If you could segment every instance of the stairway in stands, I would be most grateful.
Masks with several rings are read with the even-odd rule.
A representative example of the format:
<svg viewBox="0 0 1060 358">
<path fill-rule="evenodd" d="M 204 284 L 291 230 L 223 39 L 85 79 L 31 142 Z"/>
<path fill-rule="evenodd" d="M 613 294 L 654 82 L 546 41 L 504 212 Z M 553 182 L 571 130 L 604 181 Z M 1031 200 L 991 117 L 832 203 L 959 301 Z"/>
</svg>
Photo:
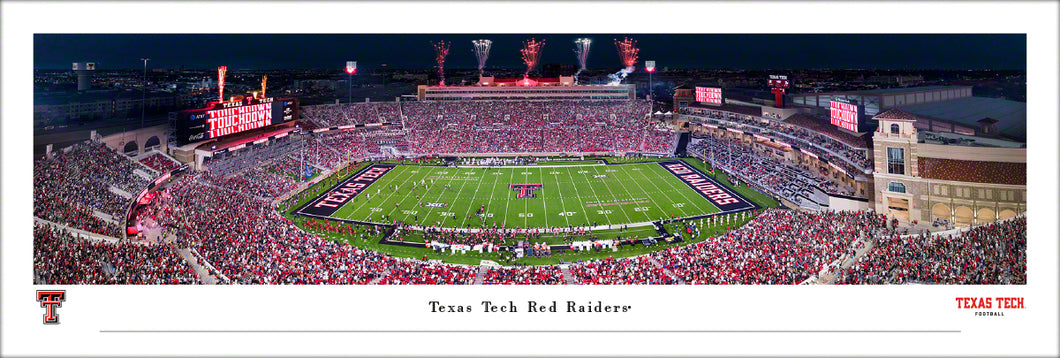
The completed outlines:
<svg viewBox="0 0 1060 358">
<path fill-rule="evenodd" d="M 577 282 L 572 275 L 569 269 L 569 265 L 560 265 L 561 271 L 562 276 L 566 284 L 577 284 Z"/>
<path fill-rule="evenodd" d="M 682 157 L 687 155 L 687 146 L 690 141 L 690 133 L 686 132 L 680 134 L 675 152 L 678 157 Z"/>
<path fill-rule="evenodd" d="M 486 266 L 479 265 L 478 271 L 475 277 L 474 283 L 475 285 L 479 285 L 483 284 L 484 278 L 485 273 L 490 269 Z"/>
</svg>

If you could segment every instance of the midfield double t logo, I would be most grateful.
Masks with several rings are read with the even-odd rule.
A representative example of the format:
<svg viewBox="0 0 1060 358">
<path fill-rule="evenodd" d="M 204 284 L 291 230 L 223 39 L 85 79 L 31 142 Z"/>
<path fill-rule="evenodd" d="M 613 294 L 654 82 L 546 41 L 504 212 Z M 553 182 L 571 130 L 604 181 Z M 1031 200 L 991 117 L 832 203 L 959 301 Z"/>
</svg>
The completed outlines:
<svg viewBox="0 0 1060 358">
<path fill-rule="evenodd" d="M 519 192 L 516 198 L 536 198 L 534 192 L 542 187 L 542 184 L 511 184 L 510 187 L 512 189 Z"/>
</svg>

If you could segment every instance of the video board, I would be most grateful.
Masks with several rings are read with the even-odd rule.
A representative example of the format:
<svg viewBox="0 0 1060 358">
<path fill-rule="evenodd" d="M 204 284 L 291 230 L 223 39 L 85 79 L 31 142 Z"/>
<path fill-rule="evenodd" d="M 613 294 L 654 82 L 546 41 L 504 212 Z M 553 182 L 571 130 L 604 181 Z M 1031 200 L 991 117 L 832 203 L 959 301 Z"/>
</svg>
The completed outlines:
<svg viewBox="0 0 1060 358">
<path fill-rule="evenodd" d="M 721 105 L 723 101 L 722 98 L 722 88 L 702 87 L 696 87 L 696 91 L 695 96 L 697 102 L 717 105 Z"/>
<path fill-rule="evenodd" d="M 849 130 L 853 132 L 858 132 L 859 112 L 859 108 L 857 104 L 848 103 L 840 99 L 834 99 L 830 102 L 831 118 L 831 124 L 841 128 Z"/>
<path fill-rule="evenodd" d="M 181 111 L 178 116 L 174 131 L 181 145 L 213 138 L 217 138 L 271 125 L 279 124 L 297 119 L 298 107 L 298 101 L 294 98 L 283 99 L 275 98 L 246 98 L 242 100 L 212 103 L 210 107 L 199 109 Z"/>
</svg>

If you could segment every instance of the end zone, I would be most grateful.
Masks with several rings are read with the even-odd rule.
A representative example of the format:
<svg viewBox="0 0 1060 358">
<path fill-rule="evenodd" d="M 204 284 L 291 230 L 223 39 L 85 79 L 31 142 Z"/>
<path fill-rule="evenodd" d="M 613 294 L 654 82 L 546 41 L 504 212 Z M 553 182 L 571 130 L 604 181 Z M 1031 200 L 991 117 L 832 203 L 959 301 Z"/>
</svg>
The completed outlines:
<svg viewBox="0 0 1060 358">
<path fill-rule="evenodd" d="M 353 198 L 359 195 L 397 165 L 391 164 L 372 164 L 330 188 L 324 193 L 298 208 L 294 214 L 323 218 L 330 218 L 340 208 Z"/>
<path fill-rule="evenodd" d="M 752 210 L 758 208 L 753 202 L 737 193 L 733 190 L 721 184 L 703 172 L 683 161 L 662 161 L 657 163 L 721 210 L 721 212 L 708 215 L 697 216 L 696 218 L 728 214 L 743 211 Z"/>
</svg>

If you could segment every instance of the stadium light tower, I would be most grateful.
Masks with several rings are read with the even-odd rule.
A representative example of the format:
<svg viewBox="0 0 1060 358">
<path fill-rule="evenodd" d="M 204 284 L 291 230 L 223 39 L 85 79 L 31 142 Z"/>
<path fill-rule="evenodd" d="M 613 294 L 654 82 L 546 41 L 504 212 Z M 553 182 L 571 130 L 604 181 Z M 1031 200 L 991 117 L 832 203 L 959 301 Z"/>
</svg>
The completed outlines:
<svg viewBox="0 0 1060 358">
<path fill-rule="evenodd" d="M 357 61 L 347 61 L 345 70 L 348 75 L 348 103 L 352 103 L 352 75 L 356 73 L 357 67 Z"/>
<path fill-rule="evenodd" d="M 144 126 L 145 116 L 146 98 L 146 74 L 147 62 L 151 59 L 146 57 L 141 59 L 144 63 L 143 78 L 142 85 L 141 118 L 141 124 L 140 128 L 142 129 Z"/>
<path fill-rule="evenodd" d="M 649 114 L 654 113 L 654 107 L 653 109 L 654 99 L 652 83 L 652 75 L 656 68 L 654 59 L 649 61 L 645 61 L 645 68 L 649 75 L 649 90 L 650 110 Z"/>
</svg>

